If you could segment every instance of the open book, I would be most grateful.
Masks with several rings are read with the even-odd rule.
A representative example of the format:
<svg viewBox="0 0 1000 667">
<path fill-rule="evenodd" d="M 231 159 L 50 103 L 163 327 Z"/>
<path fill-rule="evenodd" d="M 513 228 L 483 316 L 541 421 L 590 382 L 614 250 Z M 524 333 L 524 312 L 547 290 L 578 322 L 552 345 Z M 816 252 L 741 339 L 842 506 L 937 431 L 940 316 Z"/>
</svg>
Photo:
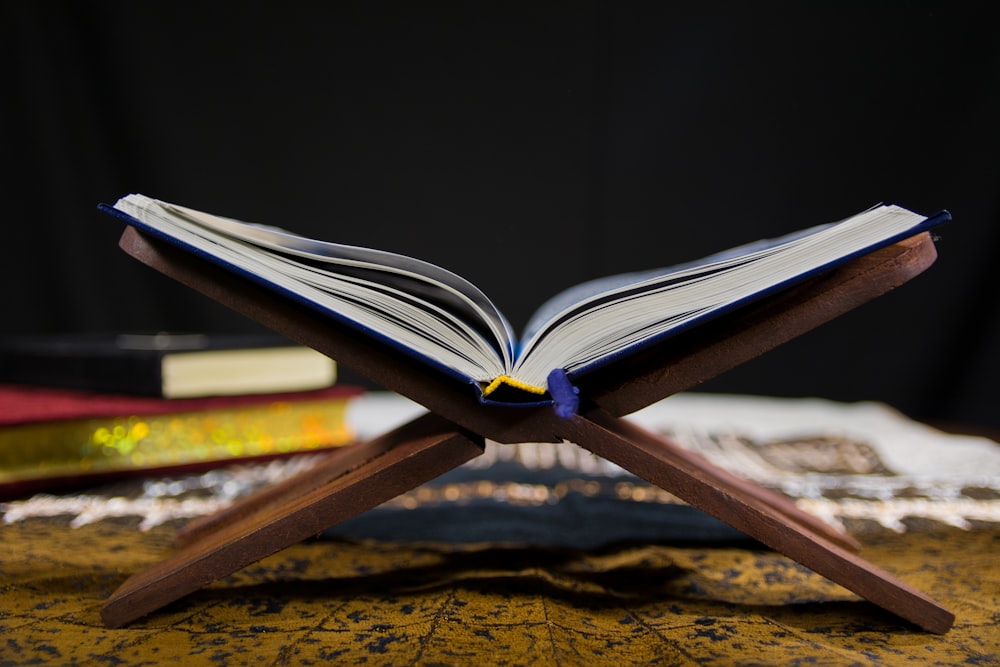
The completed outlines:
<svg viewBox="0 0 1000 667">
<path fill-rule="evenodd" d="M 133 194 L 99 208 L 138 228 L 268 287 L 472 385 L 480 401 L 539 405 L 572 390 L 573 380 L 600 367 L 853 258 L 917 234 L 951 217 L 946 211 L 929 218 L 894 205 L 880 205 L 839 222 L 810 228 L 787 236 L 742 246 L 684 265 L 598 279 L 566 290 L 541 305 L 519 337 L 489 298 L 468 281 L 440 267 L 400 254 L 306 238 L 275 227 L 250 224 Z"/>
</svg>

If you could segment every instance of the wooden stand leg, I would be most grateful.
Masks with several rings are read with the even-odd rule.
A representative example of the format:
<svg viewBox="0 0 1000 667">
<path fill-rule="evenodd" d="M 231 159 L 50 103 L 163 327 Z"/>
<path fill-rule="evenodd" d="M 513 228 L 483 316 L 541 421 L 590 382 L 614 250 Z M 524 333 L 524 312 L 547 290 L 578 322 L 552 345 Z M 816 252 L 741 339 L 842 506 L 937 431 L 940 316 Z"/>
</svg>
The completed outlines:
<svg viewBox="0 0 1000 667">
<path fill-rule="evenodd" d="M 332 525 L 372 508 L 444 473 L 481 454 L 484 447 L 483 441 L 455 431 L 454 425 L 432 415 L 427 415 L 371 442 L 352 446 L 351 456 L 331 457 L 320 462 L 317 468 L 264 492 L 194 528 L 187 534 L 185 545 L 163 561 L 129 579 L 109 597 L 102 610 L 102 619 L 109 628 L 122 626 L 292 544 L 316 535 Z"/>
<path fill-rule="evenodd" d="M 307 489 L 320 488 L 376 458 L 382 456 L 403 441 L 423 438 L 456 429 L 454 425 L 432 414 L 428 413 L 409 422 L 392 431 L 368 442 L 342 447 L 326 453 L 312 466 L 283 481 L 263 488 L 220 511 L 191 521 L 182 528 L 175 538 L 176 544 L 182 547 L 197 541 L 240 519 L 249 518 L 268 506 L 279 506 L 300 497 Z"/>
<path fill-rule="evenodd" d="M 333 452 L 308 470 L 252 496 L 215 515 L 189 524 L 178 539 L 182 547 L 167 559 L 127 580 L 107 601 L 101 614 L 106 626 L 116 627 L 129 623 L 216 580 L 430 480 L 483 453 L 483 441 L 455 431 L 453 423 L 429 413 L 375 440 Z M 617 464 L 883 608 L 933 633 L 947 632 L 955 617 L 928 597 L 852 553 L 857 544 L 801 510 L 785 497 L 738 477 L 628 421 L 596 409 L 570 420 L 560 420 L 561 431 L 573 442 Z"/>
<path fill-rule="evenodd" d="M 927 596 L 840 546 L 796 520 L 790 521 L 785 513 L 747 493 L 745 487 L 718 476 L 707 461 L 702 464 L 693 460 L 678 459 L 671 444 L 618 418 L 589 414 L 574 419 L 567 431 L 573 431 L 574 442 L 615 463 L 671 493 L 864 598 L 930 632 L 944 633 L 952 626 L 955 616 Z"/>
</svg>

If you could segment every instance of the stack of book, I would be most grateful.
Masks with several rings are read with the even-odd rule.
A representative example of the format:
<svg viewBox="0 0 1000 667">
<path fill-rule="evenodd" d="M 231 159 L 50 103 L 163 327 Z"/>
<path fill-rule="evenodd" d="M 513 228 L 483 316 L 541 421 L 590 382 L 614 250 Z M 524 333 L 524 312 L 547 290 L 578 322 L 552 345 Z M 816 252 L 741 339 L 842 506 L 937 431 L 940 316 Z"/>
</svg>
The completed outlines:
<svg viewBox="0 0 1000 667">
<path fill-rule="evenodd" d="M 309 348 L 275 338 L 156 334 L 138 335 L 9 338 L 0 342 L 0 498 L 7 499 L 41 491 L 63 490 L 135 474 L 169 474 L 239 462 L 270 459 L 346 445 L 355 439 L 346 414 L 350 400 L 362 391 L 357 387 L 337 384 L 335 362 Z"/>
</svg>

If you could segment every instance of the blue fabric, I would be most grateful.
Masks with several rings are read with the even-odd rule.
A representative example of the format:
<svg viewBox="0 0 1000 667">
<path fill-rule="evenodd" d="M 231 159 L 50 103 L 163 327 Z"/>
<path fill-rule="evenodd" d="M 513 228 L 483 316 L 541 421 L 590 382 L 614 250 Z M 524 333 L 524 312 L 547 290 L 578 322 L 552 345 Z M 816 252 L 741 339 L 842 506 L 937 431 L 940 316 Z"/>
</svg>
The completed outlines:
<svg viewBox="0 0 1000 667">
<path fill-rule="evenodd" d="M 549 393 L 552 397 L 556 414 L 563 419 L 569 419 L 577 413 L 579 406 L 579 389 L 571 383 L 562 368 L 552 369 L 547 378 L 547 385 Z"/>
</svg>

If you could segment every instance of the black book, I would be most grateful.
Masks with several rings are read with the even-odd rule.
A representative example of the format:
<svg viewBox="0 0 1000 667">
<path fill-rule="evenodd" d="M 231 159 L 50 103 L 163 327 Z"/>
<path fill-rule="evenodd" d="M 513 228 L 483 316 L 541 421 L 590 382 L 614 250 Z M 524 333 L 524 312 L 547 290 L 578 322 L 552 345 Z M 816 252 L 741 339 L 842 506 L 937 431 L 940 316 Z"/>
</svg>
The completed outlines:
<svg viewBox="0 0 1000 667">
<path fill-rule="evenodd" d="M 106 334 L 23 336 L 0 339 L 0 381 L 5 382 L 85 390 L 94 392 L 177 398 L 312 390 L 329 386 L 336 381 L 336 366 L 332 360 L 316 351 L 278 336 L 181 334 L 158 333 L 154 334 Z"/>
</svg>

